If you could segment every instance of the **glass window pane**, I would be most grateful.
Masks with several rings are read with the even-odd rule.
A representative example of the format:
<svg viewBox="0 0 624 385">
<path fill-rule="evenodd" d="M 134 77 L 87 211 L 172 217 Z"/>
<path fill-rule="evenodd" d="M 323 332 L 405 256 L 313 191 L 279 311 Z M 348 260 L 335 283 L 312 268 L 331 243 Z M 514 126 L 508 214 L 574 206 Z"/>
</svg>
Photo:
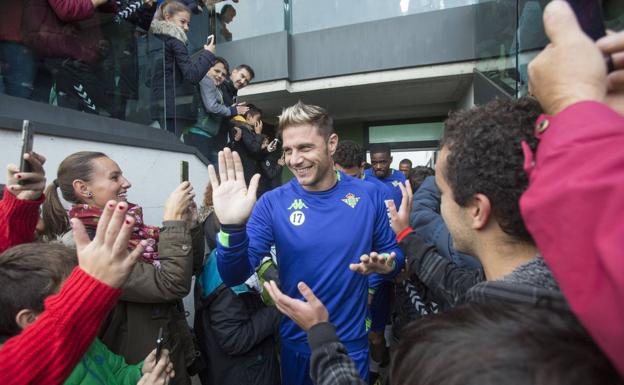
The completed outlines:
<svg viewBox="0 0 624 385">
<path fill-rule="evenodd" d="M 442 134 L 444 126 L 444 122 L 431 122 L 429 123 L 422 123 L 404 124 L 385 126 L 373 126 L 369 127 L 369 143 L 387 143 L 425 141 L 439 140 Z"/>
<path fill-rule="evenodd" d="M 475 4 L 479 0 L 339 0 L 293 0 L 293 11 L 292 33 L 299 33 L 365 22 L 390 18 L 400 16 Z"/>
<path fill-rule="evenodd" d="M 244 0 L 234 4 L 228 3 L 220 3 L 216 5 L 217 17 L 217 43 L 232 41 L 278 32 L 284 30 L 284 0 Z"/>
</svg>

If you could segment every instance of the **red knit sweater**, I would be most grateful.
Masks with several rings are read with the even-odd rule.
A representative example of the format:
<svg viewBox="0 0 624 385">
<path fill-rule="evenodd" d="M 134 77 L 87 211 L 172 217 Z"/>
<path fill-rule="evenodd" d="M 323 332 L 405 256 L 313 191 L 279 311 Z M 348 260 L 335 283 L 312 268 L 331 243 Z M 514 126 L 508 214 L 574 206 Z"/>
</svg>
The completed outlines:
<svg viewBox="0 0 624 385">
<path fill-rule="evenodd" d="M 13 246 L 24 243 L 32 242 L 35 237 L 35 230 L 39 217 L 39 207 L 44 200 L 44 194 L 37 200 L 22 200 L 18 199 L 14 196 L 5 188 L 3 198 L 0 202 L 0 253 Z"/>
<path fill-rule="evenodd" d="M 8 340 L 0 350 L 0 385 L 21 385 L 32 384 L 51 385 L 62 384 L 77 364 L 94 340 L 102 322 L 121 294 L 121 289 L 114 289 L 95 279 L 77 267 L 66 281 L 58 294 L 48 297 L 45 302 L 45 309 L 34 324 L 25 329 L 21 334 Z"/>
</svg>

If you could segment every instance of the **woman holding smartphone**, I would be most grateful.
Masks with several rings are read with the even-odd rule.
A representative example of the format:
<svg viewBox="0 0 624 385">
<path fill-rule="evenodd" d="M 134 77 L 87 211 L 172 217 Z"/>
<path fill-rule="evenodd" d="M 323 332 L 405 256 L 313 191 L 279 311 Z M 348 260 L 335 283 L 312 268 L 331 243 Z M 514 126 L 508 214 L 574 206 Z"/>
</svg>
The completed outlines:
<svg viewBox="0 0 624 385">
<path fill-rule="evenodd" d="M 195 358 L 191 333 L 187 324 L 182 299 L 189 293 L 194 269 L 199 270 L 203 259 L 203 238 L 201 228 L 197 226 L 193 188 L 188 182 L 183 182 L 173 191 L 165 204 L 162 227 L 146 225 L 143 221 L 142 211 L 139 206 L 129 203 L 128 215 L 133 216 L 136 224 L 127 248 L 134 249 L 141 241 L 146 240 L 148 245 L 123 288 L 123 295 L 103 326 L 99 337 L 111 351 L 122 356 L 131 364 L 139 362 L 153 349 L 158 336 L 159 328 L 163 328 L 166 347 L 170 350 L 176 376 L 172 383 L 187 384 L 191 381 L 186 369 Z M 118 164 L 101 152 L 78 152 L 67 157 L 60 164 L 56 180 L 46 188 L 43 209 L 43 219 L 46 235 L 51 236 L 63 236 L 65 243 L 74 243 L 66 234 L 69 229 L 69 218 L 79 218 L 85 226 L 90 237 L 94 236 L 97 223 L 104 207 L 109 200 L 127 201 L 127 194 L 132 185 L 124 176 Z M 73 203 L 68 216 L 59 199 L 58 189 L 66 201 Z"/>
</svg>

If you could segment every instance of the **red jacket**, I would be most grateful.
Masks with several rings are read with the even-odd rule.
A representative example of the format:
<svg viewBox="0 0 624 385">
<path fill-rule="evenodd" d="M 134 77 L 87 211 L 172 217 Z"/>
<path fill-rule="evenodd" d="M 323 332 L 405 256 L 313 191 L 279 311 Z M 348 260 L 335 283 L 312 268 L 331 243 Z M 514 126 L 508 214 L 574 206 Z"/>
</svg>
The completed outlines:
<svg viewBox="0 0 624 385">
<path fill-rule="evenodd" d="M 37 201 L 27 200 L 20 200 L 15 197 L 5 188 L 3 198 L 0 202 L 0 252 L 19 244 L 31 242 L 35 239 L 35 231 L 39 216 L 39 207 L 44 199 L 43 193 Z"/>
<path fill-rule="evenodd" d="M 525 166 L 529 175 L 529 187 L 522 197 L 520 203 L 524 220 L 538 247 L 555 276 L 574 313 L 620 372 L 624 376 L 624 118 L 603 104 L 594 102 L 580 102 L 567 108 L 555 116 L 542 116 L 538 119 L 536 131 L 541 140 L 533 164 L 532 153 L 525 147 Z"/>
<path fill-rule="evenodd" d="M 24 13 L 22 25 L 25 44 L 42 57 L 67 58 L 75 59 L 88 63 L 96 63 L 100 58 L 100 43 L 103 39 L 100 26 L 101 22 L 99 15 L 90 0 L 24 0 Z M 107 11 L 114 11 L 114 2 L 110 2 L 103 6 L 99 7 L 98 10 Z"/>
<path fill-rule="evenodd" d="M 0 348 L 0 385 L 25 385 L 29 384 L 50 385 L 62 384 L 91 345 L 102 322 L 121 294 L 121 289 L 114 289 L 95 279 L 77 267 L 64 284 L 59 294 L 48 297 L 45 302 L 45 309 L 34 324 L 25 329 L 21 334 L 10 339 Z"/>
</svg>

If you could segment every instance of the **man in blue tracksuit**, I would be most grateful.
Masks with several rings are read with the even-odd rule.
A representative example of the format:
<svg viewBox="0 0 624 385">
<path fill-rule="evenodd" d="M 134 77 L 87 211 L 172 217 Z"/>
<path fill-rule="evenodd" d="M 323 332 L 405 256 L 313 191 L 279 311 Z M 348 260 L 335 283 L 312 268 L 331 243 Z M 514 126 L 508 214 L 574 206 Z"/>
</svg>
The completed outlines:
<svg viewBox="0 0 624 385">
<path fill-rule="evenodd" d="M 398 211 L 401 203 L 402 196 L 399 184 L 405 184 L 406 179 L 403 173 L 397 170 L 390 168 L 392 162 L 392 158 L 390 148 L 384 144 L 375 144 L 371 146 L 370 153 L 372 167 L 363 172 L 368 176 L 375 177 L 386 184 L 391 189 L 393 200 Z"/>
<path fill-rule="evenodd" d="M 283 110 L 278 128 L 282 136 L 286 164 L 296 177 L 288 183 L 265 194 L 255 204 L 255 192 L 259 177 L 254 176 L 247 191 L 238 155 L 226 149 L 219 156 L 220 183 L 217 178 L 213 167 L 209 167 L 215 211 L 222 225 L 218 238 L 217 258 L 219 271 L 224 282 L 231 286 L 245 282 L 274 243 L 276 248 L 281 291 L 290 297 L 303 298 L 296 287 L 299 282 L 305 282 L 325 304 L 337 329 L 338 335 L 356 364 L 362 378 L 368 378 L 367 301 L 368 278 L 353 271 L 367 274 L 383 271 L 379 266 L 394 266 L 393 271 L 385 276 L 375 275 L 376 279 L 392 279 L 403 265 L 404 259 L 390 227 L 381 191 L 371 184 L 347 176 L 333 169 L 332 156 L 339 140 L 333 129 L 333 122 L 324 109 L 299 103 Z M 283 318 L 280 327 L 282 342 L 281 362 L 283 383 L 289 385 L 312 384 L 308 373 L 310 352 L 305 332 L 289 319 Z M 372 252 L 393 253 L 387 258 L 376 258 Z"/>
</svg>

